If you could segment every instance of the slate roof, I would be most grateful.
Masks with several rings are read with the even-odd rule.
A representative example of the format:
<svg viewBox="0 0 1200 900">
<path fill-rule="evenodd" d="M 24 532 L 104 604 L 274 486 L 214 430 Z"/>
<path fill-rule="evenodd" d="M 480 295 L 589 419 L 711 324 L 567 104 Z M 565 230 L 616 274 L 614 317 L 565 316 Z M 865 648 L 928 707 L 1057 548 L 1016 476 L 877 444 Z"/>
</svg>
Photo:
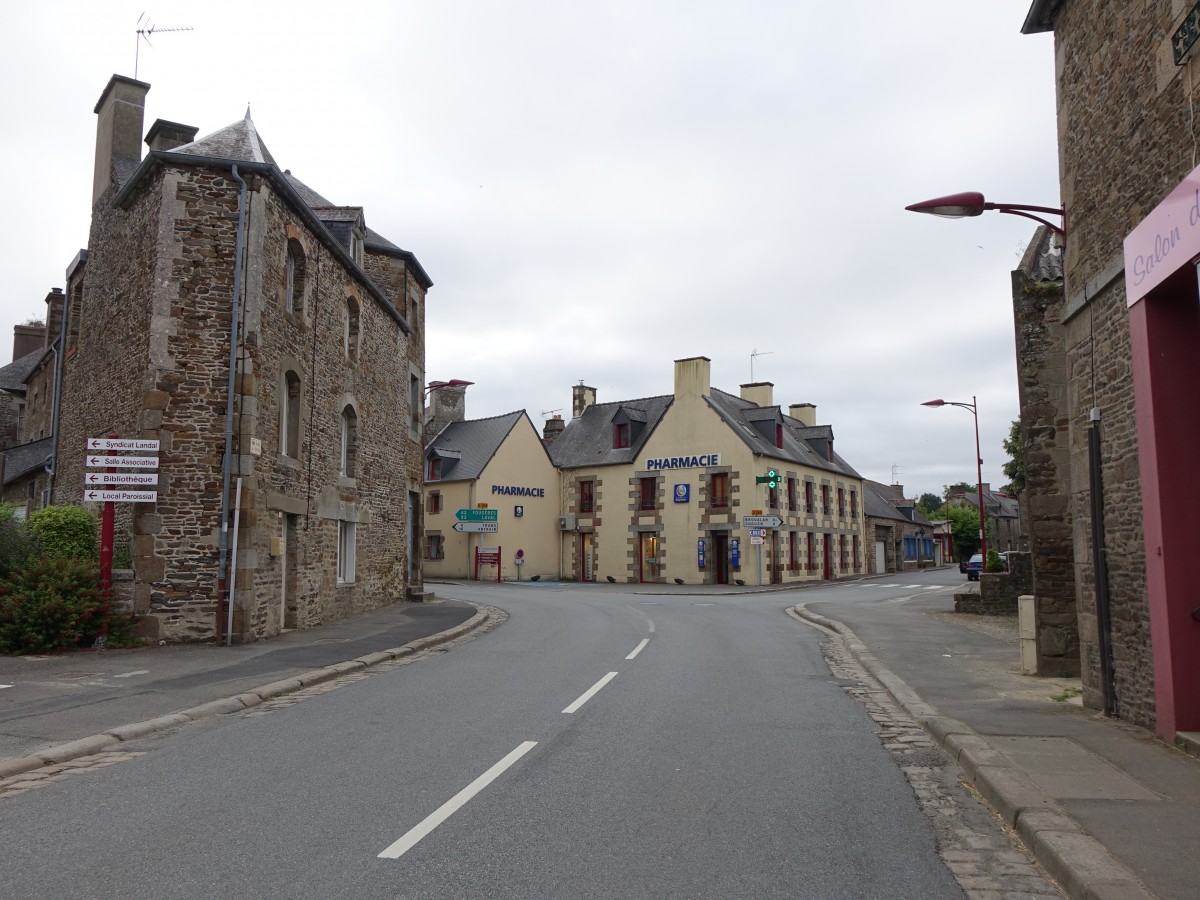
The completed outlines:
<svg viewBox="0 0 1200 900">
<path fill-rule="evenodd" d="M 443 461 L 441 478 L 428 483 L 471 481 L 477 479 L 495 455 L 504 441 L 523 418 L 529 420 L 524 409 L 490 418 L 453 422 L 447 425 L 426 447 L 425 458 L 440 457 Z"/>
<path fill-rule="evenodd" d="M 892 492 L 883 484 L 868 480 L 863 480 L 863 506 L 866 517 L 893 520 L 898 520 L 907 524 L 910 520 L 899 511 L 891 502 L 889 498 Z"/>
<path fill-rule="evenodd" d="M 0 389 L 12 393 L 24 394 L 26 389 L 26 383 L 46 352 L 43 348 L 28 354 L 0 368 Z"/>
<path fill-rule="evenodd" d="M 241 120 L 188 144 L 179 146 L 168 152 L 235 160 L 261 162 L 276 165 L 276 161 L 263 143 L 251 118 L 248 107 L 245 117 Z"/>
<path fill-rule="evenodd" d="M 862 477 L 834 450 L 832 461 L 820 453 L 810 444 L 809 440 L 833 440 L 832 426 L 808 426 L 799 420 L 782 413 L 778 407 L 763 407 L 714 388 L 704 399 L 752 451 L 767 457 L 801 464 L 809 467 L 843 474 L 857 479 Z M 770 438 L 755 428 L 751 422 L 769 420 L 775 416 L 784 426 L 783 448 L 776 447 L 773 434 Z"/>
<path fill-rule="evenodd" d="M 10 484 L 43 467 L 52 452 L 53 438 L 49 437 L 7 449 L 2 452 L 5 460 L 4 473 L 4 485 Z"/>
<path fill-rule="evenodd" d="M 1032 282 L 1063 282 L 1063 254 L 1055 239 L 1054 233 L 1044 225 L 1037 229 L 1033 238 L 1022 257 L 1019 267 Z"/>
<path fill-rule="evenodd" d="M 572 419 L 557 438 L 549 446 L 550 455 L 555 465 L 561 468 L 629 464 L 634 461 L 674 400 L 673 394 L 593 405 L 588 406 L 579 417 Z M 637 412 L 645 415 L 645 424 L 636 435 L 631 435 L 631 447 L 613 448 L 613 417 L 622 408 L 634 418 Z"/>
<path fill-rule="evenodd" d="M 1006 518 L 1019 518 L 1019 500 L 1014 497 L 994 492 L 985 485 L 983 493 L 988 516 Z M 978 507 L 978 492 L 965 492 L 955 496 L 974 507 Z"/>
</svg>

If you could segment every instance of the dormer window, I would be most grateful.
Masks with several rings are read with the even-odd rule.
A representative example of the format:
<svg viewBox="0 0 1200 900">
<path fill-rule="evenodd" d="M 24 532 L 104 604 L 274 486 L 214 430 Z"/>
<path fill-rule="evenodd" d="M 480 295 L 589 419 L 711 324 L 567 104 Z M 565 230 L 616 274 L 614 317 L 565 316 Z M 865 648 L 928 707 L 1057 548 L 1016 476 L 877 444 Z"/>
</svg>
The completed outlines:
<svg viewBox="0 0 1200 900">
<path fill-rule="evenodd" d="M 781 422 L 776 424 L 775 439 L 775 446 L 778 448 L 783 448 L 783 442 L 784 428 Z"/>
<path fill-rule="evenodd" d="M 630 425 L 626 422 L 614 424 L 614 441 L 613 445 L 614 449 L 624 449 L 630 447 Z"/>
<path fill-rule="evenodd" d="M 361 266 L 363 262 L 363 239 L 359 232 L 356 230 L 351 232 L 350 241 L 350 253 L 351 257 L 355 263 Z"/>
<path fill-rule="evenodd" d="M 440 457 L 434 456 L 429 459 L 428 466 L 427 480 L 432 481 L 437 481 L 441 479 L 442 475 L 442 461 Z"/>
</svg>

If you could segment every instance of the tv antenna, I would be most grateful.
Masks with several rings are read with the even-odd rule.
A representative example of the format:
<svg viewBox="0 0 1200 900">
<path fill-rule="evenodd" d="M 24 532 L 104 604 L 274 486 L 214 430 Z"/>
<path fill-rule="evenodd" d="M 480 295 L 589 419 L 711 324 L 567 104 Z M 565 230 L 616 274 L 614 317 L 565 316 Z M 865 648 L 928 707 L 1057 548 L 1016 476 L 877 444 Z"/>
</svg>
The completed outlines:
<svg viewBox="0 0 1200 900">
<path fill-rule="evenodd" d="M 170 27 L 156 25 L 149 19 L 144 11 L 137 21 L 135 55 L 135 70 L 134 78 L 137 78 L 141 42 L 144 40 L 148 45 L 152 46 L 149 37 L 152 34 L 174 32 L 194 31 L 193 27 L 187 26 Z"/>
<path fill-rule="evenodd" d="M 893 464 L 891 468 L 891 484 L 895 485 L 899 483 L 898 481 L 899 471 L 900 468 L 898 464 Z"/>
<path fill-rule="evenodd" d="M 562 411 L 562 408 L 558 408 L 556 409 L 548 410 L 540 412 L 541 417 L 544 418 L 552 414 L 559 413 Z"/>
<path fill-rule="evenodd" d="M 751 383 L 754 383 L 754 359 L 763 355 L 771 355 L 775 351 L 759 351 L 753 348 L 750 357 Z"/>
</svg>

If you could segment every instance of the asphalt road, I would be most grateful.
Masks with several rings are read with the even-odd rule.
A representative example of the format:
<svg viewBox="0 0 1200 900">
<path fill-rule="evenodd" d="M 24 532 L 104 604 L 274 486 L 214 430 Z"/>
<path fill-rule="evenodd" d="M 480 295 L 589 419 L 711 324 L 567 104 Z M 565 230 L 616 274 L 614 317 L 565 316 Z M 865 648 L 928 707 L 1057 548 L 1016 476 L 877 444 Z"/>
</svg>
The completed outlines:
<svg viewBox="0 0 1200 900">
<path fill-rule="evenodd" d="M 0 801 L 0 833 L 5 847 L 0 897 L 179 898 L 238 896 L 261 898 L 931 898 L 963 896 L 934 848 L 933 830 L 861 707 L 831 675 L 820 653 L 821 632 L 786 617 L 784 608 L 846 589 L 747 595 L 641 593 L 626 585 L 441 587 L 438 593 L 497 605 L 511 614 L 504 626 L 452 649 L 317 693 L 301 702 L 216 718 L 121 747 L 138 755 Z"/>
</svg>

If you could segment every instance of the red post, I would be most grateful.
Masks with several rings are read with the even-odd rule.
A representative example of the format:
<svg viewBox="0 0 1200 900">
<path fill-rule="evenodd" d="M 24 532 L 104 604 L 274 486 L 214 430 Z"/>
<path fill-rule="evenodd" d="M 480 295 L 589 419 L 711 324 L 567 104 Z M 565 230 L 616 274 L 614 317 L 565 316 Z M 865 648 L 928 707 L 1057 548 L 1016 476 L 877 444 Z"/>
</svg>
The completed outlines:
<svg viewBox="0 0 1200 900">
<path fill-rule="evenodd" d="M 112 572 L 113 552 L 115 536 L 115 504 L 109 500 L 102 505 L 100 542 L 100 579 L 102 587 L 107 590 L 112 587 Z M 112 433 L 107 435 L 111 439 L 119 438 L 118 434 Z M 108 466 L 106 473 L 114 473 L 116 469 Z"/>
</svg>

